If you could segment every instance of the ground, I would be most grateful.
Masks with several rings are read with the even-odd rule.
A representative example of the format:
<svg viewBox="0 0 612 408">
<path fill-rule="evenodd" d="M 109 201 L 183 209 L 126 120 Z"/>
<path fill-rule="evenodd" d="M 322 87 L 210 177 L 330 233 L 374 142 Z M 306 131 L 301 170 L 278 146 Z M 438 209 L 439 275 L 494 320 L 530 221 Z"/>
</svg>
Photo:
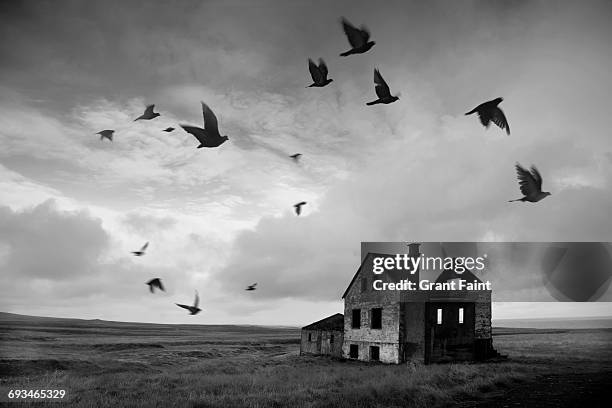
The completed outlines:
<svg viewBox="0 0 612 408">
<path fill-rule="evenodd" d="M 278 327 L 158 325 L 18 317 L 0 313 L 0 403 L 8 401 L 6 395 L 10 389 L 64 389 L 72 406 L 192 407 L 398 407 L 458 406 L 463 407 L 508 407 L 532 405 L 537 398 L 539 407 L 594 406 L 612 380 L 612 329 L 568 330 L 495 329 L 494 346 L 510 358 L 506 361 L 477 364 L 443 364 L 427 366 L 412 364 L 393 366 L 299 356 L 299 329 Z"/>
</svg>

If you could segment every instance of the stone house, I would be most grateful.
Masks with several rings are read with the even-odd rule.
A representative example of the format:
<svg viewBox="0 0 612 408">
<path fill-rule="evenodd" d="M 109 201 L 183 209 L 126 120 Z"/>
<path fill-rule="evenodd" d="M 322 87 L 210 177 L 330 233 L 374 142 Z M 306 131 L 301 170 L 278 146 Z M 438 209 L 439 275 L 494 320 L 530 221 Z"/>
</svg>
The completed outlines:
<svg viewBox="0 0 612 408">
<path fill-rule="evenodd" d="M 373 290 L 372 279 L 381 279 L 387 282 L 398 282 L 403 278 L 418 284 L 420 271 L 410 274 L 389 271 L 377 276 L 372 273 L 374 257 L 393 257 L 388 254 L 367 253 L 343 295 L 344 305 L 342 356 L 346 358 L 367 361 L 377 361 L 396 364 L 411 361 L 430 363 L 443 361 L 484 359 L 497 355 L 492 346 L 491 327 L 491 290 L 465 291 L 417 291 Z M 435 281 L 442 282 L 458 278 L 454 271 L 444 270 Z M 419 244 L 410 244 L 408 256 L 419 257 Z M 480 281 L 471 271 L 466 271 L 461 275 L 462 279 Z M 302 344 L 305 337 L 302 332 Z"/>
</svg>

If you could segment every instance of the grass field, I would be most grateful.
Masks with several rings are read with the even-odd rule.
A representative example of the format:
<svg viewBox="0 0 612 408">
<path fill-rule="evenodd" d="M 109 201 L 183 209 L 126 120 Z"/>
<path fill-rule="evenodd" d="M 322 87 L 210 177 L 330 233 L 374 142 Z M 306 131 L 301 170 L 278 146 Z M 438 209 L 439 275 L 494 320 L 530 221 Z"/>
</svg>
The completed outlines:
<svg viewBox="0 0 612 408">
<path fill-rule="evenodd" d="M 449 364 L 425 366 L 417 364 L 391 366 L 299 356 L 299 330 L 294 328 L 274 328 L 247 326 L 160 325 L 27 317 L 0 313 L 0 389 L 4 394 L 0 401 L 7 401 L 6 392 L 11 389 L 64 389 L 72 406 L 90 407 L 107 406 L 160 407 L 360 407 L 422 407 L 451 405 L 463 401 L 477 401 L 514 386 L 531 382 L 538 376 L 568 373 L 599 373 L 612 371 L 612 329 L 574 330 L 495 329 L 494 344 L 499 351 L 510 356 L 508 361 L 479 364 Z M 29 405 L 18 403 L 10 406 Z"/>
</svg>

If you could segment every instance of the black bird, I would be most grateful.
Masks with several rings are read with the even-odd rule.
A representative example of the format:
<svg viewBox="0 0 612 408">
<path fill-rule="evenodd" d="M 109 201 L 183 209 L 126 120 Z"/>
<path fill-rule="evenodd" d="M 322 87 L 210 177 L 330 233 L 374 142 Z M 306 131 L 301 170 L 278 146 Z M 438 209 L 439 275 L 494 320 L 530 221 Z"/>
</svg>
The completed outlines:
<svg viewBox="0 0 612 408">
<path fill-rule="evenodd" d="M 366 103 L 368 106 L 381 103 L 385 104 L 389 104 L 395 102 L 400 98 L 397 96 L 392 96 L 390 92 L 389 86 L 383 78 L 378 69 L 374 69 L 374 73 L 375 91 L 378 97 L 378 99 L 374 101 Z"/>
<path fill-rule="evenodd" d="M 500 129 L 505 129 L 507 134 L 510 135 L 510 128 L 506 118 L 502 110 L 498 106 L 503 100 L 503 98 L 499 97 L 495 99 L 481 104 L 469 112 L 464 115 L 469 115 L 474 113 L 478 113 L 481 124 L 487 128 L 489 127 L 491 121 L 497 125 Z"/>
<path fill-rule="evenodd" d="M 195 293 L 195 298 L 194 305 L 192 306 L 185 305 L 176 303 L 176 305 L 182 308 L 189 310 L 191 315 L 194 315 L 198 313 L 203 310 L 198 307 L 199 303 L 199 298 L 197 290 Z"/>
<path fill-rule="evenodd" d="M 155 113 L 154 110 L 155 104 L 150 104 L 152 105 L 147 105 L 147 106 L 143 114 L 134 120 L 134 121 L 141 120 L 151 120 L 161 115 L 159 113 Z"/>
<path fill-rule="evenodd" d="M 552 193 L 542 191 L 542 178 L 539 172 L 535 166 L 531 165 L 531 173 L 525 169 L 518 163 L 516 165 L 517 179 L 518 177 L 521 193 L 525 196 L 521 198 L 513 200 L 509 200 L 509 202 L 519 201 L 536 203 Z"/>
<path fill-rule="evenodd" d="M 149 242 L 146 242 L 141 248 L 140 250 L 131 252 L 133 255 L 138 256 L 144 256 L 145 254 L 145 252 L 149 244 Z"/>
<path fill-rule="evenodd" d="M 105 139 L 105 138 L 111 141 L 112 143 L 113 139 L 113 135 L 115 131 L 107 129 L 108 130 L 103 130 L 99 132 L 95 133 L 99 135 L 100 135 L 100 139 L 101 141 Z"/>
<path fill-rule="evenodd" d="M 300 215 L 302 210 L 301 211 L 302 206 L 307 204 L 307 202 L 303 201 L 294 205 L 296 215 L 298 216 Z"/>
<path fill-rule="evenodd" d="M 298 153 L 288 156 L 293 159 L 296 163 L 300 161 L 299 160 L 302 155 L 301 153 Z"/>
<path fill-rule="evenodd" d="M 200 143 L 200 144 L 197 148 L 207 147 L 212 148 L 219 146 L 229 139 L 227 136 L 221 136 L 218 129 L 218 121 L 212 110 L 203 102 L 201 102 L 204 121 L 204 128 L 185 125 L 180 125 L 183 129 L 194 136 Z"/>
<path fill-rule="evenodd" d="M 248 291 L 252 291 L 256 290 L 257 283 L 253 283 L 255 284 L 249 285 L 248 286 L 245 290 Z"/>
<path fill-rule="evenodd" d="M 155 278 L 145 283 L 150 286 L 149 287 L 151 293 L 154 293 L 154 288 L 157 288 L 163 291 L 165 291 L 160 278 Z"/>
<path fill-rule="evenodd" d="M 307 87 L 323 87 L 327 85 L 333 81 L 333 79 L 327 79 L 328 69 L 323 59 L 319 57 L 319 65 L 315 64 L 313 60 L 309 58 L 308 62 L 309 68 L 310 73 L 314 83 Z"/>
<path fill-rule="evenodd" d="M 171 132 L 176 129 L 172 127 L 169 127 L 165 129 L 162 131 L 167 132 Z"/>
<path fill-rule="evenodd" d="M 353 54 L 358 54 L 365 53 L 375 45 L 375 41 L 369 41 L 370 35 L 369 31 L 366 27 L 362 25 L 359 29 L 352 25 L 347 19 L 343 17 L 342 22 L 343 29 L 352 48 L 349 50 L 340 54 L 340 56 L 347 56 Z"/>
</svg>

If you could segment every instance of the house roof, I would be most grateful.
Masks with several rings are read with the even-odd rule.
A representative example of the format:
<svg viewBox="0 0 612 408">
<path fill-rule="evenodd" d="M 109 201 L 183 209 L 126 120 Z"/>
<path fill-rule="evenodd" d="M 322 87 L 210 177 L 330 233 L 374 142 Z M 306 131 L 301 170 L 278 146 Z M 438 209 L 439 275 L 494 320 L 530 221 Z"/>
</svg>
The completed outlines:
<svg viewBox="0 0 612 408">
<path fill-rule="evenodd" d="M 443 270 L 435 281 L 437 282 L 444 282 L 452 279 L 459 278 L 474 281 L 483 282 L 467 268 L 463 274 L 459 274 L 453 270 Z M 342 299 L 344 299 L 358 276 L 366 264 L 368 264 L 373 257 L 391 257 L 395 256 L 391 254 L 373 253 L 368 253 L 364 258 L 342 296 Z M 392 280 L 390 281 L 398 281 L 403 278 L 402 272 L 395 270 L 386 271 L 386 276 Z M 445 250 L 442 247 L 443 256 L 447 257 Z"/>
<path fill-rule="evenodd" d="M 353 277 L 342 296 L 342 299 L 344 299 L 348 293 L 349 290 L 359 274 L 364 266 L 369 260 L 370 259 L 375 256 L 387 257 L 394 256 L 389 254 L 372 253 L 368 253 L 364 258 L 362 262 Z"/>
<path fill-rule="evenodd" d="M 344 330 L 344 314 L 337 313 L 333 315 L 303 327 L 302 326 L 302 330 Z"/>
<path fill-rule="evenodd" d="M 354 275 L 352 279 L 342 296 L 342 299 L 344 299 L 348 293 L 349 290 L 365 265 L 371 263 L 370 260 L 374 257 L 391 258 L 395 257 L 395 254 L 372 253 L 368 253 L 364 258 L 358 269 Z M 398 281 L 405 278 L 405 272 L 400 270 L 392 269 L 394 270 L 386 270 L 384 276 L 386 278 L 393 282 Z"/>
</svg>

